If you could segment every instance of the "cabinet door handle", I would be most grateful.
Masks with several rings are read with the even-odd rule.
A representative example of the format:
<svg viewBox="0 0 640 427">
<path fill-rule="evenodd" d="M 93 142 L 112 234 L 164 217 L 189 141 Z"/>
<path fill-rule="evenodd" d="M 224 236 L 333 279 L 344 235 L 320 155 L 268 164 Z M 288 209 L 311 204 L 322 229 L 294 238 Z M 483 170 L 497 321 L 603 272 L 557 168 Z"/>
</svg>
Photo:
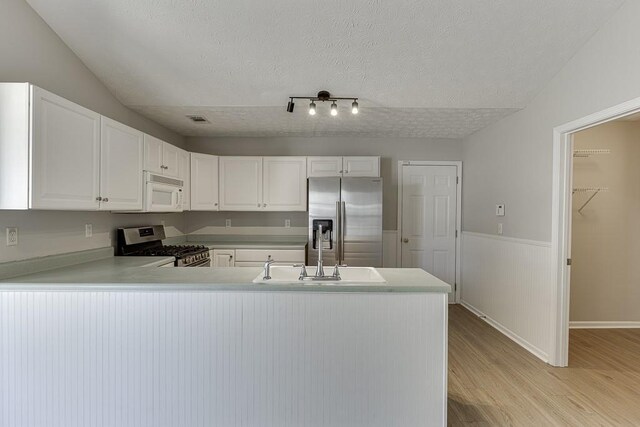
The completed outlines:
<svg viewBox="0 0 640 427">
<path fill-rule="evenodd" d="M 102 197 L 98 196 L 97 198 L 96 196 L 96 201 L 102 201 Z"/>
<path fill-rule="evenodd" d="M 110 200 L 108 198 L 104 198 L 103 200 L 102 198 L 102 201 L 107 202 Z"/>
<path fill-rule="evenodd" d="M 266 202 L 264 205 L 263 203 L 263 207 L 266 207 L 267 206 Z"/>
<path fill-rule="evenodd" d="M 403 238 L 403 243 L 408 243 L 409 241 L 409 239 L 407 238 Z"/>
<path fill-rule="evenodd" d="M 214 206 L 218 206 L 218 203 L 214 203 Z"/>
<path fill-rule="evenodd" d="M 233 257 L 231 254 L 229 257 L 230 260 L 234 258 Z"/>
</svg>

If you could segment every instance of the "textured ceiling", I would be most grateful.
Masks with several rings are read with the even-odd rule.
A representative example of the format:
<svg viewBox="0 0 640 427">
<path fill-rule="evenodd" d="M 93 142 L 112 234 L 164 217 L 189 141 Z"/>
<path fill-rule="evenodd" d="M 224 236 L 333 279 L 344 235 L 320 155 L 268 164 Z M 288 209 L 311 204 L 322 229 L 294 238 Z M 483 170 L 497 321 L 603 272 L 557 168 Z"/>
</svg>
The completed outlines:
<svg viewBox="0 0 640 427">
<path fill-rule="evenodd" d="M 296 136 L 347 136 L 354 135 L 375 137 L 380 136 L 445 138 L 461 138 L 515 111 L 510 109 L 442 109 L 363 107 L 357 116 L 351 115 L 349 102 L 344 108 L 339 108 L 339 115 L 334 117 L 329 114 L 329 106 L 318 105 L 316 116 L 310 116 L 307 112 L 308 104 L 297 104 L 293 114 L 288 114 L 282 106 L 272 107 L 214 107 L 210 108 L 194 107 L 135 107 L 136 110 L 156 121 L 165 124 L 180 134 L 192 136 L 236 136 L 259 137 Z M 194 113 L 203 115 L 209 120 L 210 124 L 193 124 L 185 115 Z"/>
<path fill-rule="evenodd" d="M 444 137 L 462 137 L 524 106 L 621 5 L 624 0 L 327 0 L 277 0 L 269 1 L 245 0 L 26 0 L 122 102 L 185 134 L 228 135 L 315 135 L 359 133 L 402 136 L 433 135 Z M 319 114 L 313 119 L 300 114 L 288 116 L 284 109 L 288 96 L 312 94 L 325 88 L 337 96 L 360 96 L 362 113 L 355 118 L 345 117 L 330 121 Z M 206 114 L 213 124 L 204 126 L 184 122 L 182 115 L 197 110 Z"/>
</svg>

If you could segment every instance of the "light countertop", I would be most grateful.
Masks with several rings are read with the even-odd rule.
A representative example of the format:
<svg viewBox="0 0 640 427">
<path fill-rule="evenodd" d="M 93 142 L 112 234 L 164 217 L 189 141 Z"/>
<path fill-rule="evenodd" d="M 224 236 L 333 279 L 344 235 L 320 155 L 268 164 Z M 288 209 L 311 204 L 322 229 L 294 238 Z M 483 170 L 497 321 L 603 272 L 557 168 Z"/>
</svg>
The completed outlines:
<svg viewBox="0 0 640 427">
<path fill-rule="evenodd" d="M 123 291 L 240 291 L 261 292 L 266 291 L 347 292 L 359 293 L 380 292 L 426 292 L 445 293 L 450 292 L 450 286 L 433 276 L 420 269 L 395 269 L 383 268 L 377 269 L 387 283 L 347 284 L 300 283 L 288 284 L 265 284 L 252 282 L 263 270 L 258 267 L 207 268 L 159 268 L 158 266 L 171 261 L 173 257 L 109 257 L 103 259 L 41 272 L 0 280 L 0 290 L 50 290 Z"/>
<path fill-rule="evenodd" d="M 230 242 L 220 241 L 208 242 L 190 242 L 208 247 L 210 249 L 263 249 L 286 250 L 304 250 L 306 246 L 306 242 L 302 243 L 298 242 L 272 242 L 268 243 L 264 242 L 253 242 L 249 241 L 245 242 Z"/>
</svg>

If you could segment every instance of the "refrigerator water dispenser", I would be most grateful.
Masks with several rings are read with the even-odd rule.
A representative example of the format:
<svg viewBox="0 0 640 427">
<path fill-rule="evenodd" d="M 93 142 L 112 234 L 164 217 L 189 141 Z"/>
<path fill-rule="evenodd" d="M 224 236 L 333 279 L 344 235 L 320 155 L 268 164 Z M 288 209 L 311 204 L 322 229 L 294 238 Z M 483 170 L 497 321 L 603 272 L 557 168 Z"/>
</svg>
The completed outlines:
<svg viewBox="0 0 640 427">
<path fill-rule="evenodd" d="M 323 226 L 322 227 L 323 239 L 323 249 L 333 249 L 333 220 L 329 219 L 315 219 L 312 221 L 313 229 L 313 249 L 318 249 L 318 244 L 319 240 L 318 237 L 319 225 Z"/>
</svg>

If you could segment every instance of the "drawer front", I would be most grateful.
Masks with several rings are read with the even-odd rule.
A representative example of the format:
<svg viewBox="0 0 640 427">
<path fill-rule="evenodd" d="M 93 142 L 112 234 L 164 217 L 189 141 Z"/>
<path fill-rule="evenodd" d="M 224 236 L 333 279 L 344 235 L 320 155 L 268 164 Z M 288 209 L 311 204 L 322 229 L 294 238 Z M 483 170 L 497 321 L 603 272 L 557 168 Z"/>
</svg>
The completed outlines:
<svg viewBox="0 0 640 427">
<path fill-rule="evenodd" d="M 260 262 L 264 263 L 270 255 L 273 260 L 277 262 L 283 262 L 302 263 L 305 259 L 305 250 L 265 250 L 243 249 L 236 249 L 236 262 Z"/>
<path fill-rule="evenodd" d="M 234 266 L 237 267 L 263 267 L 264 265 L 264 263 L 263 262 L 259 262 L 253 261 L 255 262 L 249 262 L 245 261 L 245 262 L 240 261 L 236 261 Z"/>
</svg>

